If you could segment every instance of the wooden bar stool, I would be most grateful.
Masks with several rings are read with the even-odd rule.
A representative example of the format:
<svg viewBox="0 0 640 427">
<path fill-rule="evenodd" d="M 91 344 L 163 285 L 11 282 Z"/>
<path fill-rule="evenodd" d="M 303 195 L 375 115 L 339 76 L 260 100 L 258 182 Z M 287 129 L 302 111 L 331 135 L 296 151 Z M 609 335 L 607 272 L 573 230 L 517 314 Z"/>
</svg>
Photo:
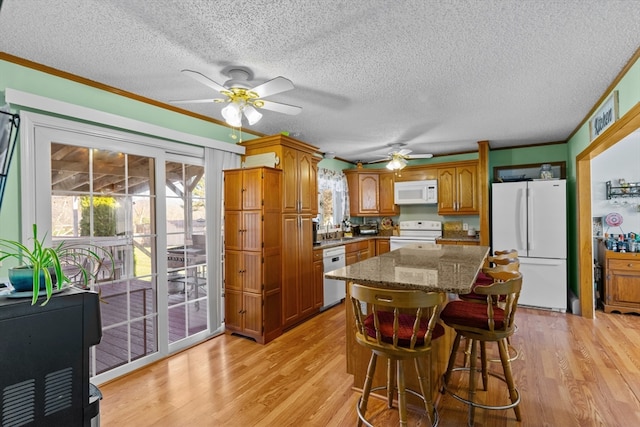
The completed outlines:
<svg viewBox="0 0 640 427">
<path fill-rule="evenodd" d="M 494 280 L 490 273 L 500 271 L 519 271 L 520 264 L 517 250 L 513 249 L 509 250 L 502 250 L 495 251 L 493 256 L 486 257 L 490 266 L 483 268 L 479 274 L 473 287 L 491 284 Z M 473 290 L 468 294 L 463 294 L 459 295 L 460 300 L 478 302 L 482 303 L 486 302 L 486 296 L 478 294 Z M 508 346 L 511 362 L 519 358 L 519 350 L 512 346 L 510 338 L 508 340 Z M 471 349 L 471 341 L 469 340 L 466 347 L 465 354 L 465 367 L 467 364 Z M 501 362 L 497 359 L 489 359 L 488 362 Z M 517 324 L 515 329 L 517 332 Z"/>
<path fill-rule="evenodd" d="M 491 284 L 494 280 L 489 276 L 487 275 L 487 271 L 506 270 L 519 271 L 518 251 L 514 249 L 509 250 L 496 250 L 492 256 L 491 255 L 487 257 L 488 266 L 483 268 L 478 275 L 474 286 Z M 461 299 L 479 299 L 483 301 L 485 300 L 485 296 L 479 296 L 472 291 L 470 294 L 460 295 Z"/>
<path fill-rule="evenodd" d="M 438 416 L 432 401 L 432 386 L 430 370 L 424 366 L 423 359 L 431 350 L 431 342 L 444 334 L 444 329 L 437 321 L 445 295 L 441 293 L 430 293 L 414 290 L 392 290 L 376 288 L 350 283 L 349 288 L 356 324 L 355 338 L 358 343 L 372 351 L 362 395 L 358 402 L 357 410 L 359 427 L 363 422 L 368 426 L 373 425 L 365 418 L 370 392 L 387 389 L 387 408 L 393 408 L 394 391 L 397 391 L 399 417 L 401 426 L 407 426 L 406 392 L 410 393 L 420 398 L 424 403 L 427 414 L 432 425 L 438 425 Z M 413 358 L 421 389 L 420 393 L 405 387 L 404 362 Z M 388 360 L 386 386 L 371 388 L 378 356 L 386 356 Z"/>
<path fill-rule="evenodd" d="M 475 407 L 487 409 L 514 409 L 517 421 L 521 421 L 521 414 L 518 406 L 520 402 L 520 395 L 514 383 L 508 349 L 508 338 L 513 335 L 515 328 L 515 314 L 522 283 L 522 275 L 518 272 L 502 271 L 488 273 L 494 280 L 493 284 L 476 287 L 476 293 L 486 296 L 486 301 L 483 305 L 476 302 L 458 300 L 450 302 L 443 310 L 441 314 L 441 320 L 448 326 L 454 329 L 456 333 L 447 368 L 443 378 L 442 393 L 447 392 L 457 399 L 469 405 L 469 425 L 474 425 Z M 504 375 L 504 379 L 493 373 L 492 375 L 507 383 L 509 392 L 510 404 L 500 405 L 485 405 L 474 400 L 476 391 L 476 378 L 477 348 L 479 342 L 481 347 L 481 368 L 484 391 L 488 390 L 488 374 L 485 346 L 486 342 L 497 342 Z M 455 371 L 469 371 L 469 377 L 468 396 L 465 398 L 447 388 L 451 375 Z M 469 366 L 454 368 L 457 351 L 462 337 L 471 340 L 471 354 L 469 360 Z"/>
</svg>

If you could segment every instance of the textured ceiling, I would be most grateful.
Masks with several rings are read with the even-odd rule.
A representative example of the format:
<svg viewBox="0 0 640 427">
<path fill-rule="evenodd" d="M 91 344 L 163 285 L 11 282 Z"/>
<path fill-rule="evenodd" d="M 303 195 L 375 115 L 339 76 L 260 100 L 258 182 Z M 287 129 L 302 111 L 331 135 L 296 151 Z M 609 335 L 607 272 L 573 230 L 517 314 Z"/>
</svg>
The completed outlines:
<svg viewBox="0 0 640 427">
<path fill-rule="evenodd" d="M 291 135 L 345 159 L 369 161 L 385 156 L 391 143 L 404 143 L 416 153 L 444 154 L 477 150 L 477 141 L 488 140 L 492 149 L 566 140 L 640 46 L 640 23 L 637 0 L 500 0 L 398 1 L 364 0 L 337 1 L 269 0 L 225 1 L 185 0 L 3 0 L 0 12 L 0 50 L 11 54 L 163 102 L 173 99 L 208 98 L 218 93 L 180 73 L 181 69 L 197 70 L 220 84 L 229 78 L 220 72 L 229 65 L 243 65 L 253 70 L 255 85 L 280 75 L 292 80 L 297 89 L 267 98 L 304 108 L 298 117 L 269 112 L 252 129 L 269 135 L 287 130 Z M 221 104 L 187 104 L 180 107 L 221 120 Z"/>
</svg>

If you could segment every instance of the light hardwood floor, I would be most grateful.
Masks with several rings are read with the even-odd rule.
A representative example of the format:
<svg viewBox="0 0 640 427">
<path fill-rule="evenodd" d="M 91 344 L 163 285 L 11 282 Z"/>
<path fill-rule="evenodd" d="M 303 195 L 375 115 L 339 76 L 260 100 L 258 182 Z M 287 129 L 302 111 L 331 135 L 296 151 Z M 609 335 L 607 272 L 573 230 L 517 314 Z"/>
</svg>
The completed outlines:
<svg viewBox="0 0 640 427">
<path fill-rule="evenodd" d="M 345 373 L 345 338 L 344 303 L 319 315 L 264 346 L 236 336 L 220 336 L 125 377 L 99 387 L 104 396 L 100 404 L 101 425 L 105 427 L 136 426 L 356 426 L 355 404 L 360 394 L 351 389 L 352 377 Z M 640 426 L 640 316 L 598 313 L 594 320 L 553 312 L 519 308 L 517 315 L 518 330 L 511 343 L 522 353 L 513 364 L 514 376 L 521 395 L 522 422 L 516 422 L 513 411 L 476 410 L 476 426 L 547 426 L 551 427 Z M 448 395 L 438 397 L 437 406 L 442 427 L 465 426 L 467 418 L 466 407 Z M 489 401 L 506 398 L 506 389 L 501 382 L 492 382 L 489 387 L 498 391 L 484 397 Z M 397 419 L 386 411 L 375 419 L 380 426 L 397 425 Z M 410 425 L 426 426 L 426 420 L 413 412 Z M 385 405 L 373 398 L 373 411 L 382 411 Z M 499 371 L 499 363 L 493 363 L 490 369 Z"/>
</svg>

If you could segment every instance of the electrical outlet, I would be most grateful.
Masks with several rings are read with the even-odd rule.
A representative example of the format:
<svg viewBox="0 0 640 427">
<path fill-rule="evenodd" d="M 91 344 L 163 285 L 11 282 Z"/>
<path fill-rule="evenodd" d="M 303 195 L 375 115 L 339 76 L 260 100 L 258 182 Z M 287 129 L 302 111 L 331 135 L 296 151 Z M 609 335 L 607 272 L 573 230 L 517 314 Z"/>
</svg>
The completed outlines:
<svg viewBox="0 0 640 427">
<path fill-rule="evenodd" d="M 468 231 L 469 226 L 468 223 L 463 223 L 463 231 Z"/>
</svg>

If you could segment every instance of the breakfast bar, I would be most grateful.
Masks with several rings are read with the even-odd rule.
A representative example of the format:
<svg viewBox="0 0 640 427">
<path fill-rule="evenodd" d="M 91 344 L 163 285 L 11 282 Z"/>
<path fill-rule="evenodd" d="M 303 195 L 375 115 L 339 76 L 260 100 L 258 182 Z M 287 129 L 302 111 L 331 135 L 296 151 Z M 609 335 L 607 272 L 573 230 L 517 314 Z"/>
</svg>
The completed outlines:
<svg viewBox="0 0 640 427">
<path fill-rule="evenodd" d="M 387 253 L 326 273 L 325 277 L 383 288 L 422 290 L 426 292 L 441 292 L 451 294 L 465 294 L 470 292 L 478 273 L 483 266 L 490 249 L 486 246 L 456 245 L 443 245 L 426 243 L 409 245 Z M 347 372 L 354 375 L 354 388 L 361 389 L 363 385 L 371 352 L 357 344 L 354 337 L 355 324 L 347 287 L 347 301 L 345 308 L 347 326 L 346 331 Z M 431 360 L 426 361 L 431 368 L 431 378 L 438 378 L 445 370 L 454 334 L 447 330 L 447 334 L 433 342 Z M 385 373 L 383 369 L 377 369 L 374 384 L 383 384 L 385 380 Z M 419 387 L 417 379 L 407 376 L 407 386 L 411 388 Z M 437 392 L 438 382 L 433 380 L 433 393 Z M 385 366 L 387 361 L 381 361 L 380 366 Z"/>
</svg>

